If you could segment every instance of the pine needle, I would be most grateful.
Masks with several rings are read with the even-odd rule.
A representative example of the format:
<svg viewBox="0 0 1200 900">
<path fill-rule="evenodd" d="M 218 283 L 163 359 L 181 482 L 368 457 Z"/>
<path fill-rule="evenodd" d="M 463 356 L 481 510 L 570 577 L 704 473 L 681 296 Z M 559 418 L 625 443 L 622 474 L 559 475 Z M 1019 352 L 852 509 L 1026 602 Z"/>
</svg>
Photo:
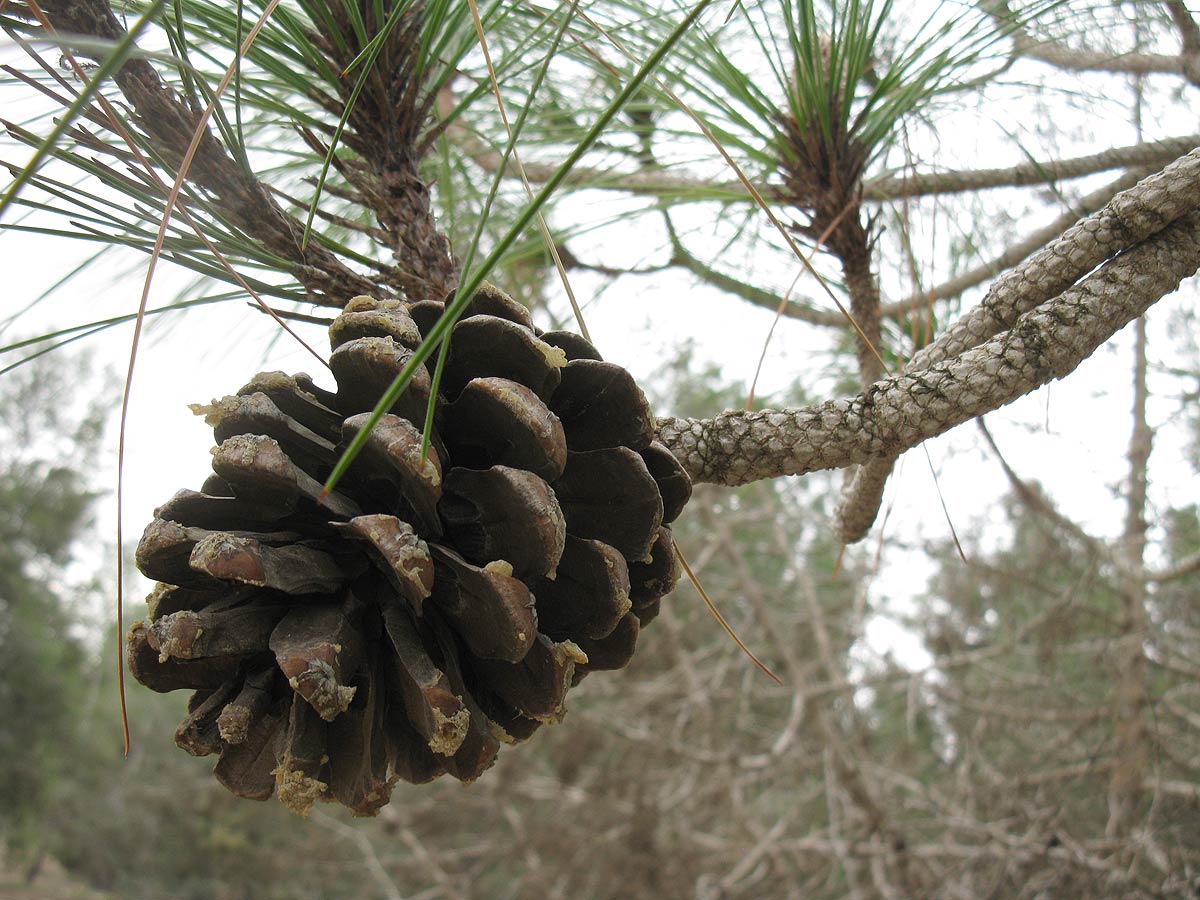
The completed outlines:
<svg viewBox="0 0 1200 900">
<path fill-rule="evenodd" d="M 162 251 L 170 218 L 190 166 L 216 103 L 234 74 L 235 66 L 231 64 L 205 111 L 200 117 L 189 146 L 181 161 L 179 170 L 167 201 L 153 251 L 149 262 L 136 318 L 121 406 L 117 466 L 117 534 L 118 562 L 117 566 L 118 680 L 122 715 L 125 756 L 129 754 L 130 744 L 124 686 L 123 645 L 123 586 L 124 564 L 122 548 L 123 540 L 124 455 L 130 397 L 137 354 L 155 268 Z M 271 0 L 256 25 L 252 28 L 238 54 L 242 56 L 280 0 Z"/>
<path fill-rule="evenodd" d="M 534 198 L 517 216 L 509 228 L 480 264 L 472 271 L 464 264 L 464 272 L 470 271 L 459 285 L 455 297 L 384 393 L 359 432 L 345 449 L 324 484 L 322 497 L 329 494 L 362 449 L 379 420 L 395 401 L 411 379 L 414 373 L 449 331 L 483 281 L 582 157 L 595 143 L 604 129 L 640 88 L 651 72 L 694 24 L 713 0 L 699 0 L 691 10 L 658 45 L 635 74 L 603 111 L 542 187 Z"/>
<path fill-rule="evenodd" d="M 785 686 L 783 681 L 768 667 L 758 659 L 755 655 L 738 636 L 714 604 L 688 563 L 677 542 L 674 550 L 677 558 L 683 567 L 689 579 L 698 592 L 713 616 L 729 636 L 754 665 L 781 687 Z"/>
<path fill-rule="evenodd" d="M 550 254 L 563 285 L 581 334 L 588 342 L 592 339 L 560 255 L 542 213 L 537 211 L 536 220 L 544 242 Z M 468 0 L 499 112 L 511 143 L 513 134 L 493 63 L 482 22 L 478 10 L 476 0 Z M 512 157 L 528 197 L 532 202 L 534 193 L 514 142 Z M 566 14 L 569 19 L 576 11 L 578 0 L 573 0 L 571 7 Z"/>
<path fill-rule="evenodd" d="M 892 373 L 877 349 L 850 312 L 838 299 L 826 281 L 815 268 L 755 185 L 705 120 L 690 107 L 668 86 L 658 77 L 652 76 L 650 80 L 686 115 L 691 119 L 733 172 L 756 204 L 783 239 L 795 256 L 815 278 L 851 327 L 879 362 L 884 372 Z M 615 37 L 584 13 L 580 11 L 580 17 L 584 20 L 632 62 L 637 63 L 636 57 Z"/>
</svg>

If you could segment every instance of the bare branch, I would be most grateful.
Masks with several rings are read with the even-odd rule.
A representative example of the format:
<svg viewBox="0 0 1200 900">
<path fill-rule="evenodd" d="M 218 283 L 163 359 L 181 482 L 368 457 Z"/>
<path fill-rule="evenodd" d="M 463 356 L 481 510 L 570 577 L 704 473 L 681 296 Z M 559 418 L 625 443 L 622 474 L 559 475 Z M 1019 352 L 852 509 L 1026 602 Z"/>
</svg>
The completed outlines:
<svg viewBox="0 0 1200 900">
<path fill-rule="evenodd" d="M 970 169 L 897 175 L 887 174 L 863 180 L 862 200 L 880 202 L 908 198 L 966 192 L 998 187 L 1014 187 L 1057 182 L 1121 168 L 1158 168 L 1200 145 L 1200 133 L 1109 149 L 1093 154 L 1065 160 L 1033 160 L 1009 167 L 990 169 Z M 752 200 L 744 186 L 737 180 L 720 181 L 661 170 L 628 171 L 578 166 L 565 179 L 564 186 L 616 190 L 636 195 L 659 197 L 686 196 L 693 200 Z M 488 173 L 496 173 L 503 163 L 503 155 L 457 119 L 447 127 L 447 133 L 467 156 Z M 525 163 L 525 172 L 531 183 L 545 183 L 559 167 L 553 163 Z M 782 185 L 764 185 L 764 195 L 781 198 Z M 449 95 L 439 103 L 444 114 L 454 108 Z M 510 177 L 518 177 L 514 167 Z"/>
<path fill-rule="evenodd" d="M 1042 61 L 1061 69 L 1072 71 L 1093 71 L 1141 75 L 1160 73 L 1182 75 L 1194 84 L 1200 84 L 1200 61 L 1189 51 L 1187 31 L 1180 24 L 1181 19 L 1174 2 L 1169 4 L 1173 18 L 1183 34 L 1183 52 L 1178 55 L 1132 52 L 1114 54 L 1110 51 L 1070 47 L 1050 38 L 1032 35 L 1026 28 L 1019 27 L 1012 31 L 1015 52 L 1019 55 Z M 984 11 L 996 17 L 1010 27 L 1017 19 L 1006 0 L 981 0 L 978 5 Z M 1179 2 L 1183 15 L 1190 19 L 1184 4 Z"/>
<path fill-rule="evenodd" d="M 1107 836 L 1126 837 L 1133 826 L 1149 759 L 1151 741 L 1146 722 L 1146 712 L 1149 702 L 1144 644 L 1147 633 L 1147 592 L 1145 579 L 1137 576 L 1122 576 L 1120 631 L 1116 636 L 1112 656 L 1115 680 L 1111 703 L 1115 749 L 1114 767 L 1109 780 Z M 1140 574 L 1144 568 L 1147 528 L 1146 517 L 1148 463 L 1152 445 L 1152 431 L 1147 421 L 1146 409 L 1148 400 L 1146 334 L 1145 318 L 1136 321 L 1134 376 L 1133 425 L 1128 452 L 1129 480 L 1126 496 L 1126 517 L 1119 551 L 1128 572 Z"/>
<path fill-rule="evenodd" d="M 667 229 L 672 245 L 671 265 L 678 266 L 692 273 L 708 284 L 772 312 L 782 309 L 782 316 L 820 325 L 843 327 L 847 324 L 845 317 L 840 311 L 818 309 L 810 298 L 801 303 L 747 283 L 714 269 L 687 251 L 672 225 L 669 215 L 665 214 Z"/>
<path fill-rule="evenodd" d="M 1052 380 L 1067 375 L 1105 341 L 1200 267 L 1200 216 L 1193 211 L 1132 248 L 1056 298 L 1020 316 L 1011 328 L 988 341 L 929 367 L 878 382 L 854 398 L 829 401 L 802 409 L 726 412 L 710 419 L 659 418 L 658 434 L 696 480 L 736 485 L 763 478 L 845 466 L 893 456 L 976 416 L 1002 406 Z"/>
<path fill-rule="evenodd" d="M 1195 207 L 1200 190 L 1200 150 L 1195 150 L 1113 198 L 1103 209 L 1074 225 L 1020 266 L 1005 273 L 992 286 L 982 302 L 957 321 L 935 341 L 917 353 L 909 364 L 910 372 L 959 354 L 1011 326 L 1020 316 L 1061 291 L 1104 260 L 1159 229 L 1165 223 Z M 894 464 L 895 458 L 878 458 L 857 471 L 844 493 L 837 519 L 839 537 L 848 544 L 863 538 L 877 517 L 884 483 Z"/>
<path fill-rule="evenodd" d="M 1181 43 L 1184 55 L 1191 58 L 1200 57 L 1200 28 L 1183 0 L 1165 0 L 1165 4 L 1180 35 Z"/>
<path fill-rule="evenodd" d="M 964 170 L 883 176 L 868 180 L 864 185 L 864 200 L 888 200 L 910 197 L 968 192 L 1000 187 L 1014 187 L 1057 182 L 1121 168 L 1158 168 L 1183 155 L 1200 145 L 1200 135 L 1194 134 L 1164 140 L 1108 149 L 1086 156 L 1062 160 L 1035 160 L 1005 168 Z"/>
<path fill-rule="evenodd" d="M 1161 584 L 1181 579 L 1195 573 L 1200 570 L 1200 551 L 1196 551 L 1181 560 L 1176 564 L 1160 571 L 1148 573 L 1147 580 L 1154 583 Z"/>
<path fill-rule="evenodd" d="M 1061 69 L 1077 71 L 1096 71 L 1127 74 L 1178 74 L 1194 80 L 1184 57 L 1164 54 L 1138 53 L 1113 54 L 1108 52 L 1088 49 L 1075 49 L 1049 41 L 1027 38 L 1017 40 L 1018 53 L 1047 63 Z"/>
<path fill-rule="evenodd" d="M 1015 494 L 1029 510 L 1048 520 L 1065 535 L 1069 535 L 1097 559 L 1116 562 L 1108 546 L 1088 533 L 1084 528 L 1058 510 L 1051 500 L 1037 485 L 1026 482 L 1011 466 L 1000 450 L 981 416 L 977 421 L 978 427 L 1001 466 Z"/>
<path fill-rule="evenodd" d="M 953 298 L 1014 266 L 1058 236 L 1080 219 L 1104 207 L 1118 192 L 1132 187 L 1152 171 L 1135 170 L 1123 174 L 1107 185 L 1080 198 L 1067 210 L 1044 226 L 1032 232 L 997 256 L 927 290 L 896 301 L 882 304 L 880 314 L 883 319 L 903 316 L 937 301 Z M 693 255 L 680 242 L 674 242 L 670 264 L 684 268 L 706 283 L 732 294 L 756 306 L 775 312 L 782 306 L 782 316 L 816 325 L 828 327 L 846 327 L 846 319 L 840 311 L 821 309 L 811 297 L 800 302 L 745 282 L 711 267 Z M 627 274 L 622 271 L 576 261 L 579 266 L 612 275 Z"/>
</svg>

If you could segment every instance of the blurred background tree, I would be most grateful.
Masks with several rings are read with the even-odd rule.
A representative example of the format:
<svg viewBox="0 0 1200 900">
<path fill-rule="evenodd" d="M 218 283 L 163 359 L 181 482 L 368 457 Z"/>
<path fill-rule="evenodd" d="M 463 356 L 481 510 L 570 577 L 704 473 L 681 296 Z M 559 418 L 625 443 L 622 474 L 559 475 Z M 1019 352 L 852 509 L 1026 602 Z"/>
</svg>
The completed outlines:
<svg viewBox="0 0 1200 900">
<path fill-rule="evenodd" d="M 87 372 L 87 363 L 70 361 L 66 356 L 56 365 L 33 364 L 0 381 L 0 558 L 0 706 L 5 712 L 0 718 L 0 794 L 6 838 L 37 853 L 44 836 L 34 826 L 40 810 L 51 804 L 63 779 L 69 776 L 75 749 L 73 712 L 85 704 L 87 660 L 84 625 L 73 624 L 87 608 L 77 593 L 88 588 L 74 580 L 69 569 L 73 546 L 88 529 L 93 494 L 88 464 L 101 438 L 106 410 L 95 400 L 81 411 L 59 399 L 69 397 L 76 372 Z"/>
<path fill-rule="evenodd" d="M 34 161 L 17 165 L 0 213 L 7 231 L 151 253 L 171 183 L 194 133 L 202 133 L 162 255 L 196 279 L 147 315 L 201 328 L 202 308 L 260 298 L 317 343 L 324 314 L 356 293 L 439 299 L 482 267 L 553 327 L 573 320 L 555 254 L 584 308 L 628 331 L 638 304 L 670 306 L 674 340 L 711 319 L 732 336 L 751 314 L 790 330 L 789 381 L 766 396 L 684 349 L 647 380 L 667 440 L 701 483 L 678 533 L 708 591 L 787 687 L 776 689 L 735 653 L 686 584 L 670 599 L 627 671 L 581 685 L 565 723 L 510 754 L 470 789 L 446 782 L 403 790 L 372 823 L 318 811 L 308 823 L 230 798 L 169 742 L 178 702 L 133 693 L 134 755 L 120 762 L 109 666 L 93 656 L 62 571 L 86 519 L 100 412 L 63 416 L 59 399 L 85 378 L 61 352 L 34 370 L 36 354 L 131 321 L 130 304 L 104 317 L 47 290 L 54 321 L 38 338 L 5 344 L 1 413 L 12 439 L 0 507 L 0 779 L 5 839 L 32 876 L 43 853 L 111 897 L 1192 897 L 1200 887 L 1198 547 L 1194 447 L 1196 365 L 1186 301 L 1150 320 L 1137 318 L 1196 269 L 1200 165 L 1192 106 L 1200 75 L 1200 27 L 1181 0 L 896 5 L 886 2 L 716 4 L 688 30 L 675 31 L 693 4 L 622 0 L 577 4 L 481 3 L 479 14 L 531 189 L 558 184 L 542 207 L 551 240 L 535 225 L 467 3 L 286 2 L 274 7 L 207 122 L 200 115 L 265 4 L 25 1 L 0 7 L 13 48 L 3 85 L 41 103 L 25 122 L 4 125 Z M 1087 376 L 1106 394 L 1115 375 L 1132 389 L 1080 443 L 1118 433 L 1110 489 L 1094 483 L 1095 508 L 1072 508 L 1054 474 L 1091 464 L 1089 453 L 1021 453 L 1045 432 L 1036 402 L 955 464 L 1004 476 L 1003 502 L 973 501 L 952 542 L 896 532 L 878 513 L 900 452 L 1061 377 L 1094 353 Z M 649 79 L 641 64 L 668 42 L 672 48 Z M 872 630 L 898 617 L 883 652 Z M 1132 320 L 1111 351 L 1095 348 Z M 695 433 L 720 449 L 696 454 Z"/>
</svg>

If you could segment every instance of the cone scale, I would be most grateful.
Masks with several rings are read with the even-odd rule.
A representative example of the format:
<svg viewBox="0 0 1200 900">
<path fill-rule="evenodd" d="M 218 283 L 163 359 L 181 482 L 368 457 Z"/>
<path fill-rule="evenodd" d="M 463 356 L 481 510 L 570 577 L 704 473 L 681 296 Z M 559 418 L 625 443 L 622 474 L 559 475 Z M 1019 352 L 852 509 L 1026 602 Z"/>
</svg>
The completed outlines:
<svg viewBox="0 0 1200 900">
<path fill-rule="evenodd" d="M 639 633 L 679 578 L 669 526 L 691 493 L 687 475 L 664 447 L 655 443 L 648 405 L 631 377 L 576 334 L 537 332 L 523 306 L 486 284 L 455 326 L 427 454 L 421 455 L 421 427 L 432 388 L 424 366 L 378 425 L 334 492 L 324 496 L 321 483 L 444 307 L 355 297 L 330 327 L 335 392 L 318 388 L 306 374 L 259 373 L 237 395 L 192 408 L 214 428 L 213 470 L 200 491 L 182 490 L 156 511 L 137 549 L 138 567 L 158 584 L 148 599 L 148 616 L 129 631 L 126 658 L 134 677 L 153 691 L 193 690 L 176 743 L 190 754 L 217 756 L 214 776 L 234 794 L 258 800 L 275 795 L 290 809 L 305 816 L 317 800 L 339 802 L 360 816 L 378 813 L 398 781 L 424 783 L 445 774 L 471 782 L 492 765 L 502 743 L 516 744 L 564 716 L 567 690 L 592 671 L 622 668 L 633 655 Z"/>
</svg>

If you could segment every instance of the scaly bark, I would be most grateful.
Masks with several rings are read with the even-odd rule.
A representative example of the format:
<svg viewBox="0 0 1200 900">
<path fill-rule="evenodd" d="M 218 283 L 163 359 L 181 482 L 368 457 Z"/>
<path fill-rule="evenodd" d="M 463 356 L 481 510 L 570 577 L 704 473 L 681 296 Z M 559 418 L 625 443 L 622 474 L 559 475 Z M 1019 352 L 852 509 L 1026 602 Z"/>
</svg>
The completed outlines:
<svg viewBox="0 0 1200 900">
<path fill-rule="evenodd" d="M 1070 373 L 1101 344 L 1200 268 L 1200 214 L 1191 212 L 1130 249 L 1054 299 L 1020 315 L 1010 329 L 981 344 L 944 361 L 879 382 L 853 398 L 833 400 L 800 409 L 725 412 L 711 419 L 659 418 L 658 435 L 695 480 L 735 485 L 763 478 L 841 467 L 880 458 L 888 459 L 963 422 L 1008 403 L 1046 383 Z"/>
<path fill-rule="evenodd" d="M 908 368 L 911 373 L 964 352 L 1010 327 L 1020 316 L 1059 293 L 1097 265 L 1140 240 L 1145 239 L 1196 206 L 1200 183 L 1200 150 L 1195 150 L 1113 198 L 1103 209 L 1077 223 L 1022 264 L 996 280 L 981 303 L 953 324 L 941 337 L 915 355 Z M 884 486 L 895 462 L 895 456 L 878 458 L 857 470 L 847 487 L 836 525 L 840 536 L 848 543 L 862 538 L 878 513 Z"/>
<path fill-rule="evenodd" d="M 421 32 L 427 5 L 419 2 L 406 11 L 389 34 L 371 67 L 353 69 L 353 74 L 339 81 L 342 103 L 348 106 L 359 79 L 365 80 L 349 114 L 343 140 L 363 165 L 343 168 L 343 174 L 357 188 L 372 209 L 396 263 L 391 279 L 409 300 L 443 300 L 457 285 L 458 271 L 447 237 L 439 230 L 432 208 L 430 189 L 419 170 L 435 106 L 435 95 L 420 66 Z M 335 7 L 331 16 L 316 23 L 321 32 L 317 40 L 323 51 L 339 69 L 346 69 L 365 47 L 354 23 L 344 10 Z M 367 32 L 373 34 L 384 25 L 367 14 Z"/>
<path fill-rule="evenodd" d="M 850 251 L 843 245 L 841 261 L 852 314 L 856 325 L 855 346 L 861 387 L 866 390 L 885 374 L 882 359 L 881 301 L 878 283 L 870 266 L 870 241 L 866 229 L 856 221 L 851 229 L 854 249 Z M 843 543 L 854 543 L 865 535 L 874 522 L 881 504 L 886 475 L 868 482 L 871 473 L 862 473 L 862 466 L 847 472 L 843 493 L 833 518 L 834 532 Z"/>
<path fill-rule="evenodd" d="M 291 264 L 292 273 L 305 287 L 312 303 L 341 307 L 350 297 L 360 293 L 378 293 L 378 285 L 345 266 L 337 257 L 314 241 L 301 250 L 302 225 L 280 208 L 268 188 L 232 158 L 210 129 L 204 128 L 187 179 L 213 197 L 239 229 Z M 165 162 L 176 171 L 200 121 L 200 111 L 191 109 L 162 82 L 152 65 L 145 58 L 131 57 L 114 73 L 114 80 L 134 110 L 138 124 L 148 134 Z M 127 32 L 106 0 L 43 0 L 40 6 L 57 31 L 115 42 Z"/>
</svg>

